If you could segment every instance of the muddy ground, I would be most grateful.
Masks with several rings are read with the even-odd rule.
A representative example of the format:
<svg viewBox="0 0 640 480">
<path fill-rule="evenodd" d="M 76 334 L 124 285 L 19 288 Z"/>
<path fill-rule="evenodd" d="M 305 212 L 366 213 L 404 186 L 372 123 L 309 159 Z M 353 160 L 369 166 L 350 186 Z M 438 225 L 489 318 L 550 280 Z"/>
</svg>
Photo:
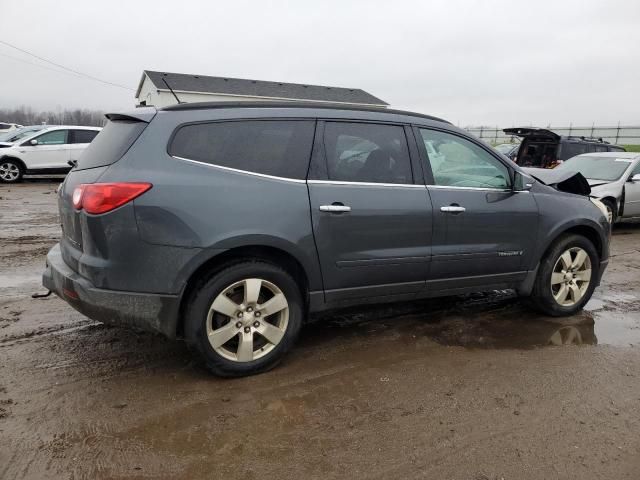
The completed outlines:
<svg viewBox="0 0 640 480">
<path fill-rule="evenodd" d="M 0 479 L 39 478 L 225 478 L 524 479 L 575 478 L 640 479 L 640 225 L 626 224 L 614 228 L 611 263 L 601 286 L 583 314 L 557 321 L 532 314 L 510 291 L 449 298 L 396 306 L 353 310 L 321 318 L 304 330 L 300 343 L 281 366 L 268 374 L 237 380 L 220 380 L 207 374 L 183 343 L 98 324 L 80 315 L 55 296 L 34 301 L 29 295 L 39 290 L 45 253 L 60 236 L 55 201 L 56 181 L 47 180 L 0 188 Z"/>
</svg>

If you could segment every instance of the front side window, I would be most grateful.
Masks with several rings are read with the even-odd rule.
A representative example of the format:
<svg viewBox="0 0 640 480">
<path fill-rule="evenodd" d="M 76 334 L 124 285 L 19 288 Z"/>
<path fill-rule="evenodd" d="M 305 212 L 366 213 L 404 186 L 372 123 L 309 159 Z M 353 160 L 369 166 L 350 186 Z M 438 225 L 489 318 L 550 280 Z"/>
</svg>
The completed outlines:
<svg viewBox="0 0 640 480">
<path fill-rule="evenodd" d="M 49 132 L 45 133 L 35 138 L 39 145 L 58 145 L 67 143 L 67 130 L 56 130 Z"/>
<path fill-rule="evenodd" d="M 329 179 L 339 181 L 376 183 L 409 184 L 413 182 L 409 153 L 404 128 L 400 126 L 360 123 L 338 122 L 327 122 L 325 126 L 324 141 Z"/>
<path fill-rule="evenodd" d="M 314 122 L 307 120 L 254 120 L 246 121 L 215 122 L 186 125 L 178 129 L 169 148 L 169 153 L 173 156 L 246 171 L 287 178 L 306 179 L 314 132 Z"/>
<path fill-rule="evenodd" d="M 433 174 L 435 186 L 462 187 L 506 189 L 510 186 L 509 170 L 504 164 L 477 145 L 461 137 L 451 134 L 434 130 L 420 129 L 421 136 L 424 143 L 428 158 Z"/>
</svg>

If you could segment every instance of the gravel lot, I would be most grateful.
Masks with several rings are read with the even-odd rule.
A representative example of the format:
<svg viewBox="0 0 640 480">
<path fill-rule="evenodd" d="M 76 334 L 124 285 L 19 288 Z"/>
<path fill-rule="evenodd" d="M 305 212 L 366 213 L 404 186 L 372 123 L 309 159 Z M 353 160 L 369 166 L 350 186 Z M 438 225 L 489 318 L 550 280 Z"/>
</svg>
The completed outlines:
<svg viewBox="0 0 640 480">
<path fill-rule="evenodd" d="M 319 319 L 304 329 L 300 343 L 282 365 L 270 373 L 245 379 L 223 380 L 209 376 L 181 342 L 171 342 L 157 336 L 105 326 L 85 318 L 57 298 L 31 299 L 30 294 L 42 291 L 40 281 L 45 255 L 60 235 L 55 198 L 56 180 L 32 180 L 20 185 L 0 187 L 0 478 L 246 478 L 335 478 L 532 479 L 571 478 L 638 479 L 640 468 L 640 224 L 626 224 L 614 228 L 611 263 L 601 286 L 583 314 L 559 320 L 536 316 L 509 292 L 453 297 L 401 305 L 343 311 Z"/>
</svg>

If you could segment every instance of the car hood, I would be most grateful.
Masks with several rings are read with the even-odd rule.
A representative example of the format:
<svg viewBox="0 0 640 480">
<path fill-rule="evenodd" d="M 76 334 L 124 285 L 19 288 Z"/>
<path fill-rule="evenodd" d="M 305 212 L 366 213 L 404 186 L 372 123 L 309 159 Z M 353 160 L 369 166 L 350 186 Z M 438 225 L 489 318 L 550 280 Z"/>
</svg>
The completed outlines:
<svg viewBox="0 0 640 480">
<path fill-rule="evenodd" d="M 588 181 L 581 173 L 569 170 L 542 169 L 538 168 L 522 168 L 526 173 L 542 183 L 552 187 L 560 191 L 588 196 L 591 192 L 591 187 Z"/>
<path fill-rule="evenodd" d="M 591 187 L 595 187 L 605 185 L 611 183 L 613 183 L 612 182 L 599 179 L 587 179 L 588 182 Z"/>
<path fill-rule="evenodd" d="M 13 143 L 7 142 L 0 142 L 0 148 L 7 148 L 13 146 Z"/>
</svg>

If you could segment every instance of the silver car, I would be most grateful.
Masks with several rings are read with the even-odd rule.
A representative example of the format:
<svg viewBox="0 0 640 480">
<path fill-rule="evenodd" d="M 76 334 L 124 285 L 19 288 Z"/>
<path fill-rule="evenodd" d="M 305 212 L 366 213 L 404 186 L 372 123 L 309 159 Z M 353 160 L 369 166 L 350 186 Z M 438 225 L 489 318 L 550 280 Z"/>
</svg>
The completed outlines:
<svg viewBox="0 0 640 480">
<path fill-rule="evenodd" d="M 604 153 L 594 153 L 579 155 L 569 159 L 554 170 L 566 170 L 577 171 L 587 178 L 592 190 L 591 195 L 604 203 L 607 208 L 612 223 L 618 220 L 633 218 L 640 218 L 640 153 L 626 152 L 608 152 Z"/>
</svg>

